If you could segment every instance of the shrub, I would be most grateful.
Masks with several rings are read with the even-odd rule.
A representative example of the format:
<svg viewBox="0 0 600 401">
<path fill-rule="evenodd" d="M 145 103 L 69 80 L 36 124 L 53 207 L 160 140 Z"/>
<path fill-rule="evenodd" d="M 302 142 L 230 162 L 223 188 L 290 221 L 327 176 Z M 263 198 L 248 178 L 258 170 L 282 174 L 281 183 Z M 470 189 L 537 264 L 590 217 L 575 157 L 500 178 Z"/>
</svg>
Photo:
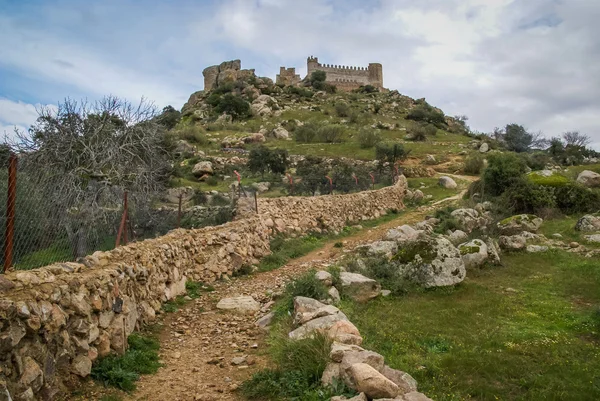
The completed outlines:
<svg viewBox="0 0 600 401">
<path fill-rule="evenodd" d="M 219 184 L 219 180 L 214 176 L 211 176 L 206 179 L 205 183 L 210 186 L 215 186 Z"/>
<path fill-rule="evenodd" d="M 406 159 L 411 150 L 405 150 L 402 144 L 396 143 L 387 143 L 383 142 L 376 145 L 376 159 L 379 160 L 379 168 L 382 169 L 385 163 L 389 163 L 391 169 L 393 169 L 394 165 L 397 161 L 401 161 Z"/>
<path fill-rule="evenodd" d="M 133 333 L 128 339 L 129 349 L 122 355 L 111 355 L 97 361 L 92 368 L 91 377 L 107 386 L 113 386 L 125 391 L 132 391 L 136 388 L 135 383 L 141 374 L 151 374 L 156 372 L 161 365 L 159 361 L 158 351 L 159 347 L 159 342 L 151 338 L 141 336 Z"/>
<path fill-rule="evenodd" d="M 205 135 L 204 131 L 201 127 L 194 125 L 187 125 L 174 131 L 174 135 L 193 144 L 196 144 L 204 146 L 209 143 Z"/>
<path fill-rule="evenodd" d="M 301 87 L 291 86 L 289 86 L 285 88 L 286 93 L 296 95 L 301 98 L 311 99 L 314 94 L 313 91 L 307 88 Z"/>
<path fill-rule="evenodd" d="M 460 228 L 458 221 L 450 214 L 454 211 L 454 207 L 445 207 L 437 210 L 434 216 L 441 221 L 435 226 L 434 232 L 441 234 L 446 234 L 448 230 L 452 231 Z"/>
<path fill-rule="evenodd" d="M 232 116 L 235 119 L 242 119 L 250 116 L 250 103 L 238 96 L 228 93 L 221 97 L 218 102 L 214 106 L 216 112 L 220 114 L 225 113 Z"/>
<path fill-rule="evenodd" d="M 338 143 L 342 141 L 345 131 L 344 127 L 340 125 L 336 124 L 329 124 L 320 127 L 317 132 L 316 138 L 319 142 L 330 143 Z"/>
<path fill-rule="evenodd" d="M 282 315 L 293 309 L 293 299 L 298 296 L 313 298 L 319 300 L 327 298 L 328 294 L 325 285 L 315 277 L 316 270 L 310 270 L 287 284 L 284 291 L 281 302 L 276 306 L 275 313 L 278 315 Z"/>
<path fill-rule="evenodd" d="M 445 118 L 444 114 L 438 111 L 431 106 L 426 103 L 423 103 L 416 106 L 412 109 L 408 113 L 406 118 L 410 120 L 427 122 L 433 124 L 437 126 L 441 126 L 445 124 Z"/>
<path fill-rule="evenodd" d="M 482 179 L 486 195 L 499 196 L 515 182 L 521 178 L 525 172 L 526 166 L 524 160 L 513 153 L 505 153 L 501 154 L 493 154 L 488 157 L 488 165 L 483 172 Z"/>
<path fill-rule="evenodd" d="M 420 126 L 415 126 L 417 127 L 412 128 L 410 132 L 410 136 L 409 139 L 413 141 L 420 141 L 418 142 L 426 141 L 427 137 L 427 136 L 426 132 L 424 128 Z"/>
<path fill-rule="evenodd" d="M 284 174 L 289 164 L 287 151 L 283 149 L 270 149 L 263 145 L 253 148 L 250 152 L 247 167 L 254 173 L 259 173 L 264 177 L 265 172 L 271 172 L 275 174 Z"/>
<path fill-rule="evenodd" d="M 398 268 L 398 265 L 390 261 L 385 257 L 373 257 L 363 260 L 365 263 L 365 268 L 363 274 L 370 278 L 376 280 L 381 284 L 383 288 L 390 290 L 393 295 L 402 295 L 408 292 L 411 285 L 410 281 L 405 277 L 401 269 Z"/>
<path fill-rule="evenodd" d="M 318 126 L 313 123 L 307 123 L 302 126 L 296 128 L 293 133 L 296 142 L 303 143 L 311 143 L 315 141 L 317 134 Z"/>
<path fill-rule="evenodd" d="M 552 158 L 545 153 L 539 152 L 531 154 L 522 154 L 521 156 L 525 161 L 528 167 L 535 171 L 536 170 L 542 170 L 546 168 L 546 166 L 552 162 Z"/>
<path fill-rule="evenodd" d="M 337 116 L 340 117 L 349 117 L 350 113 L 351 113 L 351 109 L 349 105 L 345 103 L 337 103 L 335 106 L 335 111 Z"/>
<path fill-rule="evenodd" d="M 503 205 L 505 210 L 509 210 L 514 214 L 529 213 L 534 214 L 543 209 L 552 208 L 556 206 L 554 192 L 553 188 L 537 185 L 522 176 L 512 181 L 510 187 L 507 188 L 502 195 L 500 204 Z"/>
<path fill-rule="evenodd" d="M 216 194 L 218 195 L 213 195 L 210 202 L 212 206 L 226 206 L 230 204 L 230 199 L 220 194 Z"/>
<path fill-rule="evenodd" d="M 600 194 L 598 191 L 589 189 L 575 183 L 570 183 L 555 189 L 556 201 L 557 207 L 563 212 L 568 214 L 596 212 L 600 210 Z"/>
<path fill-rule="evenodd" d="M 466 174 L 479 175 L 483 169 L 485 162 L 484 156 L 479 153 L 472 153 L 466 158 L 465 162 L 464 171 Z"/>
<path fill-rule="evenodd" d="M 353 91 L 360 93 L 364 93 L 368 94 L 378 92 L 378 90 L 375 86 L 371 85 L 363 85 L 365 86 L 361 86 Z"/>
<path fill-rule="evenodd" d="M 204 205 L 208 202 L 208 198 L 206 194 L 202 191 L 198 190 L 194 190 L 194 195 L 193 193 L 192 201 L 194 205 Z"/>
<path fill-rule="evenodd" d="M 358 141 L 361 148 L 371 148 L 379 144 L 382 140 L 381 134 L 377 131 L 372 129 L 366 128 L 362 128 L 359 132 L 357 136 Z"/>
</svg>

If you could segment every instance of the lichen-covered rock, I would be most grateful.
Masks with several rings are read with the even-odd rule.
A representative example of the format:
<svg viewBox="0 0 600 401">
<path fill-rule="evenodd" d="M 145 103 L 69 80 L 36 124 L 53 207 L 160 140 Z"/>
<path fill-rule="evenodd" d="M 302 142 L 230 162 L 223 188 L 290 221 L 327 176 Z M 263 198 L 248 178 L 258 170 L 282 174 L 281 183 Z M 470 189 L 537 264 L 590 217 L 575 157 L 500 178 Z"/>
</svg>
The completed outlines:
<svg viewBox="0 0 600 401">
<path fill-rule="evenodd" d="M 516 215 L 503 220 L 498 223 L 498 227 L 502 235 L 512 235 L 520 233 L 524 231 L 532 232 L 536 232 L 541 226 L 544 220 L 534 215 L 521 214 L 523 215 Z"/>
<path fill-rule="evenodd" d="M 545 252 L 549 250 L 549 248 L 548 246 L 536 245 L 527 245 L 526 248 L 526 252 L 531 253 L 536 253 Z"/>
<path fill-rule="evenodd" d="M 525 231 L 522 233 L 510 236 L 499 236 L 499 244 L 500 248 L 505 250 L 516 251 L 525 249 L 529 243 L 537 241 L 541 241 L 545 239 L 543 236 Z"/>
<path fill-rule="evenodd" d="M 469 208 L 460 208 L 462 209 L 457 209 L 451 212 L 451 216 L 456 219 L 457 222 L 460 229 L 465 232 L 470 233 L 472 230 L 481 228 L 486 226 L 490 221 L 490 219 L 484 215 L 480 214 L 477 210 Z"/>
<path fill-rule="evenodd" d="M 332 286 L 333 282 L 333 277 L 329 272 L 321 270 L 322 271 L 317 271 L 315 274 L 315 278 L 321 282 L 327 287 L 328 287 Z"/>
<path fill-rule="evenodd" d="M 388 230 L 384 238 L 387 241 L 394 241 L 399 244 L 407 243 L 408 242 L 415 241 L 418 237 L 420 235 L 420 231 L 416 230 L 409 225 L 403 225 L 396 228 Z"/>
<path fill-rule="evenodd" d="M 455 230 L 448 235 L 448 239 L 453 243 L 451 244 L 457 245 L 464 242 L 468 239 L 468 234 L 461 230 Z"/>
<path fill-rule="evenodd" d="M 289 133 L 285 128 L 281 127 L 276 127 L 271 133 L 272 136 L 277 139 L 289 139 Z"/>
<path fill-rule="evenodd" d="M 457 187 L 457 183 L 451 178 L 447 176 L 443 176 L 439 178 L 438 184 L 442 187 L 448 189 L 456 189 Z"/>
<path fill-rule="evenodd" d="M 318 332 L 321 333 L 326 333 L 334 324 L 340 320 L 348 320 L 341 312 L 337 314 L 324 316 L 309 321 L 303 325 L 294 330 L 288 334 L 289 338 L 293 340 L 299 340 L 312 337 Z"/>
<path fill-rule="evenodd" d="M 585 232 L 589 232 L 600 231 L 600 217 L 593 215 L 585 215 L 579 219 L 576 224 L 574 228 L 575 230 Z"/>
<path fill-rule="evenodd" d="M 340 274 L 340 278 L 343 289 L 343 293 L 347 295 L 358 302 L 365 302 L 380 295 L 381 288 L 380 284 L 374 280 L 357 273 L 341 272 Z"/>
<path fill-rule="evenodd" d="M 343 319 L 347 319 L 345 315 L 336 307 L 332 305 L 325 305 L 325 306 L 314 311 L 306 312 L 300 312 L 295 314 L 294 320 L 294 324 L 298 325 L 302 325 L 310 321 L 321 317 L 333 315 L 340 315 Z"/>
<path fill-rule="evenodd" d="M 598 187 L 600 186 L 600 174 L 597 173 L 589 170 L 584 170 L 579 174 L 577 178 L 577 182 L 589 188 Z"/>
<path fill-rule="evenodd" d="M 210 175 L 214 172 L 212 163 L 209 161 L 202 161 L 196 164 L 195 164 L 192 170 L 193 175 L 198 177 L 202 176 L 206 174 Z"/>
<path fill-rule="evenodd" d="M 479 239 L 477 239 L 461 244 L 458 246 L 461 256 L 466 268 L 474 268 L 482 266 L 488 259 L 488 250 L 487 246 L 485 242 Z"/>
<path fill-rule="evenodd" d="M 412 281 L 427 288 L 432 287 L 449 286 L 457 284 L 463 281 L 466 276 L 466 269 L 459 250 L 447 239 L 441 236 L 428 236 L 410 244 L 399 250 L 392 260 L 397 263 L 407 278 Z"/>
<path fill-rule="evenodd" d="M 398 249 L 398 244 L 394 241 L 377 241 L 370 243 L 367 247 L 367 253 L 370 255 L 384 255 L 390 257 L 396 253 Z"/>
</svg>

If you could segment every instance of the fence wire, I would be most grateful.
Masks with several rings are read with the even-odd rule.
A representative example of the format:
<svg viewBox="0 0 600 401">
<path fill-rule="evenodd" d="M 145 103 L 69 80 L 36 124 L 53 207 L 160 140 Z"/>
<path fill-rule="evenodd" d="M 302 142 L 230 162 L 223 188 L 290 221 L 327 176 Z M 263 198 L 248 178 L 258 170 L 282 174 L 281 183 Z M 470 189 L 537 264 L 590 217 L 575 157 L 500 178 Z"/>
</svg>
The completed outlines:
<svg viewBox="0 0 600 401">
<path fill-rule="evenodd" d="M 9 172 L 10 156 L 5 154 L 0 156 L 0 242 L 3 246 L 0 265 L 4 267 L 8 258 L 12 257 L 11 267 L 16 270 L 26 270 L 58 262 L 75 261 L 98 250 L 109 250 L 115 247 L 123 214 L 124 189 L 100 182 L 92 182 L 85 191 L 77 196 L 64 196 L 64 189 L 57 185 L 57 181 L 49 179 L 49 173 L 30 168 L 17 161 L 14 198 L 9 197 Z M 178 226 L 177 210 L 156 210 L 152 208 L 152 201 L 146 195 L 128 192 L 127 240 L 132 241 L 161 235 Z M 12 256 L 6 252 L 9 239 L 7 227 L 7 211 L 14 210 L 12 245 Z"/>
</svg>

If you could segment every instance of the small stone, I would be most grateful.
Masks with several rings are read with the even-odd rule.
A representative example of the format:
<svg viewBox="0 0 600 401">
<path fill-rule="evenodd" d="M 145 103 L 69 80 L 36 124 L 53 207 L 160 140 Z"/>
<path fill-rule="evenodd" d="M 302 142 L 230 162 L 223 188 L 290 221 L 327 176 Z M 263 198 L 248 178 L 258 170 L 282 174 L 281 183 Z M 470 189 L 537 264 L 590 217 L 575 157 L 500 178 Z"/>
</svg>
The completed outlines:
<svg viewBox="0 0 600 401">
<path fill-rule="evenodd" d="M 381 290 L 381 295 L 382 297 L 386 297 L 390 295 L 391 293 L 391 291 L 389 290 Z"/>
<path fill-rule="evenodd" d="M 246 357 L 244 356 L 240 356 L 242 357 L 236 357 L 232 358 L 231 363 L 233 365 L 240 365 L 246 362 Z"/>
</svg>

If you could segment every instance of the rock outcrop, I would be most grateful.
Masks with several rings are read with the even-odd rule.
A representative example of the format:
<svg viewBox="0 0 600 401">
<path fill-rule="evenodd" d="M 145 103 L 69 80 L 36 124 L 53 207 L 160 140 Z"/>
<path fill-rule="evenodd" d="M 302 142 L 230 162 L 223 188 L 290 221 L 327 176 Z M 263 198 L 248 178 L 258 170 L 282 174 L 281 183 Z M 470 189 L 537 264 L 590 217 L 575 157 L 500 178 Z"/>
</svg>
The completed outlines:
<svg viewBox="0 0 600 401">
<path fill-rule="evenodd" d="M 526 231 L 535 233 L 541 226 L 544 220 L 534 215 L 521 214 L 523 215 L 516 215 L 503 220 L 498 223 L 498 227 L 502 235 L 512 235 L 520 233 Z"/>
<path fill-rule="evenodd" d="M 581 184 L 589 188 L 591 188 L 600 187 L 600 174 L 597 173 L 589 170 L 583 170 L 578 176 L 576 181 Z"/>
</svg>

